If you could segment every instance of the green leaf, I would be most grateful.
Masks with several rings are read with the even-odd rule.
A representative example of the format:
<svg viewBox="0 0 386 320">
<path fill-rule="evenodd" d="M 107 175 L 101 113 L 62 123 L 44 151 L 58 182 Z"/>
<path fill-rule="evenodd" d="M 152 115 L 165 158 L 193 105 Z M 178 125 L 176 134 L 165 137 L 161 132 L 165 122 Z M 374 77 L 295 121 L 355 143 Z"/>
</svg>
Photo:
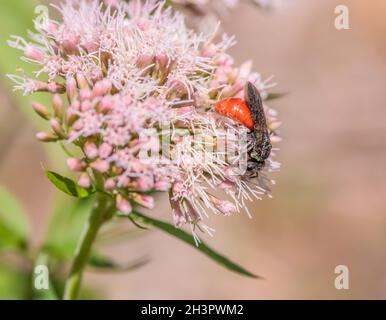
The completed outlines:
<svg viewBox="0 0 386 320">
<path fill-rule="evenodd" d="M 4 187 L 0 186 L 0 249 L 4 249 L 15 248 L 21 249 L 25 247 L 27 240 L 27 236 L 28 230 L 27 221 L 25 213 L 23 209 L 19 204 L 18 200 L 9 193 Z"/>
<path fill-rule="evenodd" d="M 54 172 L 50 171 L 46 171 L 46 175 L 51 182 L 60 190 L 69 195 L 78 198 L 86 198 L 90 196 L 96 192 L 95 189 L 87 189 L 80 187 L 77 183 L 70 179 L 62 176 Z"/>
<path fill-rule="evenodd" d="M 242 267 L 231 261 L 226 257 L 218 253 L 206 245 L 205 243 L 201 242 L 199 246 L 196 246 L 193 236 L 186 232 L 180 229 L 175 228 L 174 226 L 168 223 L 149 217 L 137 212 L 134 212 L 130 215 L 135 219 L 146 224 L 151 225 L 183 241 L 198 250 L 224 267 L 230 270 L 248 277 L 257 278 L 262 278 L 253 274 Z"/>
<path fill-rule="evenodd" d="M 149 259 L 145 257 L 132 261 L 126 264 L 119 264 L 113 261 L 109 258 L 102 255 L 98 253 L 93 253 L 90 258 L 89 263 L 90 266 L 99 269 L 97 270 L 110 271 L 114 271 L 123 272 L 132 271 L 137 269 L 143 266 L 149 262 Z"/>
<path fill-rule="evenodd" d="M 265 101 L 276 100 L 274 99 L 279 99 L 289 94 L 287 93 L 269 93 L 266 99 L 265 100 Z"/>
</svg>

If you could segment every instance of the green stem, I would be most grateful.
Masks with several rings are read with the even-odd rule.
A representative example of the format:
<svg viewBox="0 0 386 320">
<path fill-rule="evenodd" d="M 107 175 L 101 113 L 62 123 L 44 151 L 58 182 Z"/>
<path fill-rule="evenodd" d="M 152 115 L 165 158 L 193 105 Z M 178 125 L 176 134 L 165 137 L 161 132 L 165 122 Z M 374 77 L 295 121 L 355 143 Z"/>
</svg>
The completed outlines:
<svg viewBox="0 0 386 320">
<path fill-rule="evenodd" d="M 71 270 L 66 282 L 63 300 L 76 300 L 78 297 L 83 273 L 84 269 L 88 262 L 93 243 L 102 224 L 112 216 L 112 212 L 114 208 L 111 204 L 110 199 L 107 195 L 99 194 L 98 195 L 92 211 L 83 231 L 78 244 Z"/>
</svg>

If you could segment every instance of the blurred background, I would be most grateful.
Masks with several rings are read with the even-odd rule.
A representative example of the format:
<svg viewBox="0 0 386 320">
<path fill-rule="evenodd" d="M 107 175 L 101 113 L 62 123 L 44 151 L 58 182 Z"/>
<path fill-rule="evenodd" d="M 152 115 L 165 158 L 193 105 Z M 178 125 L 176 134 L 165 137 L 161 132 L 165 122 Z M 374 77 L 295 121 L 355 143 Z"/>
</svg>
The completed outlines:
<svg viewBox="0 0 386 320">
<path fill-rule="evenodd" d="M 139 231 L 130 226 L 120 226 L 114 237 L 100 243 L 101 253 L 115 261 L 125 262 L 149 259 L 147 264 L 130 272 L 91 270 L 86 273 L 85 282 L 88 297 L 117 299 L 386 299 L 386 104 L 386 20 L 386 2 L 382 0 L 365 1 L 361 0 L 294 0 L 274 11 L 260 10 L 245 1 L 222 18 L 225 32 L 236 35 L 238 43 L 232 50 L 237 62 L 253 59 L 255 69 L 267 77 L 273 74 L 279 84 L 273 91 L 290 93 L 283 98 L 270 103 L 278 111 L 283 122 L 281 150 L 277 155 L 283 169 L 274 177 L 277 183 L 273 190 L 274 198 L 252 203 L 253 220 L 242 214 L 230 217 L 212 217 L 208 224 L 216 228 L 216 237 L 204 240 L 211 246 L 265 279 L 261 280 L 246 278 L 222 268 L 194 249 L 158 231 Z M 0 210 L 11 197 L 19 199 L 28 221 L 29 248 L 32 252 L 48 239 L 50 243 L 71 243 L 57 255 L 64 259 L 79 234 L 78 218 L 72 211 L 83 217 L 82 211 L 87 204 L 68 205 L 68 197 L 59 195 L 44 175 L 42 165 L 60 171 L 65 162 L 59 147 L 43 145 L 33 138 L 41 123 L 28 106 L 31 100 L 11 93 L 11 83 L 3 76 L 23 64 L 18 60 L 17 52 L 8 48 L 5 42 L 11 33 L 25 35 L 25 29 L 30 28 L 36 2 L 30 0 L 0 1 L 0 65 L 1 71 L 0 106 L 0 184 L 6 190 L 0 200 Z M 20 258 L 4 244 L 0 248 L 0 298 L 20 299 L 33 296 L 27 287 L 31 280 L 31 257 Z M 350 30 L 336 30 L 334 8 L 340 4 L 348 5 L 350 17 Z M 342 264 L 349 268 L 349 290 L 337 290 L 334 285 L 336 266 Z M 153 216 L 170 221 L 170 209 L 165 199 L 160 199 Z M 67 262 L 55 264 L 57 274 L 66 273 Z M 53 221 L 66 221 L 49 228 Z"/>
</svg>

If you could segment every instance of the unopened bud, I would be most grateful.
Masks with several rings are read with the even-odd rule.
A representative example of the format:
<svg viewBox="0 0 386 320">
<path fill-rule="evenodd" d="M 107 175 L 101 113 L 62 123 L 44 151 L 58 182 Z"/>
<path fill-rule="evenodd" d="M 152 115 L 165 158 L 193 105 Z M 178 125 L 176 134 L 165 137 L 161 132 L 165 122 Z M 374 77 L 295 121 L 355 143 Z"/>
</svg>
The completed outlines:
<svg viewBox="0 0 386 320">
<path fill-rule="evenodd" d="M 116 203 L 117 209 L 121 212 L 126 215 L 129 215 L 132 211 L 132 207 L 129 201 L 121 195 L 119 193 L 116 198 Z"/>
<path fill-rule="evenodd" d="M 87 189 L 91 187 L 91 180 L 89 176 L 86 172 L 85 172 L 81 174 L 78 180 L 78 185 L 82 187 Z"/>
<path fill-rule="evenodd" d="M 115 179 L 110 178 L 105 181 L 104 187 L 106 191 L 111 191 L 115 189 L 116 185 L 115 181 L 113 180 Z"/>
<path fill-rule="evenodd" d="M 90 100 L 92 99 L 92 91 L 87 87 L 80 90 L 80 99 L 81 101 Z"/>
<path fill-rule="evenodd" d="M 99 151 L 99 156 L 103 159 L 107 159 L 105 158 L 109 157 L 113 150 L 113 148 L 110 144 L 104 143 L 100 146 Z"/>
<path fill-rule="evenodd" d="M 58 137 L 53 133 L 44 132 L 40 132 L 36 134 L 36 137 L 39 141 L 44 142 L 54 142 L 58 140 Z"/>
<path fill-rule="evenodd" d="M 66 81 L 66 91 L 69 101 L 72 102 L 76 96 L 77 92 L 77 84 L 74 78 L 72 77 L 68 77 Z"/>
<path fill-rule="evenodd" d="M 63 115 L 63 102 L 59 94 L 55 94 L 53 97 L 52 103 L 54 111 L 54 113 L 57 118 L 61 120 Z"/>
<path fill-rule="evenodd" d="M 47 85 L 47 90 L 51 93 L 61 93 L 65 92 L 65 89 L 63 85 L 55 82 L 49 82 Z"/>
<path fill-rule="evenodd" d="M 50 120 L 51 126 L 53 130 L 57 135 L 57 136 L 61 138 L 65 138 L 66 136 L 66 135 L 62 126 L 58 118 L 53 118 Z"/>
<path fill-rule="evenodd" d="M 106 161 L 99 159 L 97 160 L 91 164 L 91 167 L 97 171 L 101 173 L 104 173 L 108 171 L 110 167 L 109 163 Z"/>
<path fill-rule="evenodd" d="M 95 143 L 91 142 L 86 142 L 84 146 L 84 152 L 88 159 L 94 159 L 98 157 L 98 149 Z"/>
<path fill-rule="evenodd" d="M 153 197 L 151 196 L 139 194 L 132 194 L 132 199 L 138 204 L 148 209 L 153 209 L 155 205 L 155 202 Z"/>
<path fill-rule="evenodd" d="M 78 159 L 74 158 L 70 158 L 68 159 L 67 160 L 67 164 L 70 170 L 76 172 L 82 172 L 85 168 L 85 166 L 84 162 Z"/>
<path fill-rule="evenodd" d="M 33 108 L 36 113 L 44 119 L 49 120 L 51 117 L 51 115 L 46 107 L 42 104 L 38 102 L 33 102 L 32 105 Z"/>
<path fill-rule="evenodd" d="M 34 60 L 41 62 L 43 62 L 44 58 L 44 54 L 37 48 L 32 46 L 27 46 L 27 47 L 24 52 L 25 56 Z"/>
<path fill-rule="evenodd" d="M 114 104 L 113 100 L 109 96 L 105 96 L 100 102 L 97 108 L 97 111 L 105 114 L 107 113 L 113 108 Z"/>
</svg>

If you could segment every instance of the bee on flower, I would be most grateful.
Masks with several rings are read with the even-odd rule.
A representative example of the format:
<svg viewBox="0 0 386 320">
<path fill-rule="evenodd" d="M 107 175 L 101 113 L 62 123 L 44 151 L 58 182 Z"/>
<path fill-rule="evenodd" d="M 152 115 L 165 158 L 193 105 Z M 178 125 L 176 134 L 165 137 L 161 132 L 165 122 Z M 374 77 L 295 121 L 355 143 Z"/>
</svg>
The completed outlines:
<svg viewBox="0 0 386 320">
<path fill-rule="evenodd" d="M 81 152 L 67 159 L 68 167 L 77 174 L 79 187 L 92 188 L 114 197 L 117 209 L 127 216 L 138 206 L 151 209 L 155 206 L 154 191 L 165 192 L 169 196 L 175 225 L 179 227 L 189 224 L 197 241 L 194 227 L 211 234 L 213 230 L 204 223 L 210 212 L 227 216 L 247 209 L 247 202 L 270 194 L 270 186 L 273 182 L 266 173 L 279 169 L 279 164 L 273 160 L 276 142 L 281 141 L 276 132 L 280 125 L 276 112 L 263 102 L 268 96 L 267 90 L 272 86 L 269 79 L 263 81 L 259 73 L 252 72 L 250 61 L 237 68 L 227 50 L 235 43 L 234 38 L 223 35 L 218 42 L 214 34 L 198 34 L 186 27 L 183 16 L 175 12 L 162 1 L 132 1 L 128 3 L 118 1 L 70 0 L 55 8 L 60 12 L 61 20 L 57 22 L 49 17 L 35 21 L 36 33 L 31 33 L 29 41 L 13 35 L 8 45 L 23 51 L 23 60 L 37 66 L 33 76 L 23 73 L 8 76 L 16 83 L 15 88 L 27 94 L 46 92 L 52 95 L 52 104 L 50 108 L 37 102 L 33 103 L 33 108 L 39 116 L 50 122 L 51 131 L 37 133 L 38 140 L 45 142 L 61 142 L 66 146 L 73 146 Z"/>
</svg>

